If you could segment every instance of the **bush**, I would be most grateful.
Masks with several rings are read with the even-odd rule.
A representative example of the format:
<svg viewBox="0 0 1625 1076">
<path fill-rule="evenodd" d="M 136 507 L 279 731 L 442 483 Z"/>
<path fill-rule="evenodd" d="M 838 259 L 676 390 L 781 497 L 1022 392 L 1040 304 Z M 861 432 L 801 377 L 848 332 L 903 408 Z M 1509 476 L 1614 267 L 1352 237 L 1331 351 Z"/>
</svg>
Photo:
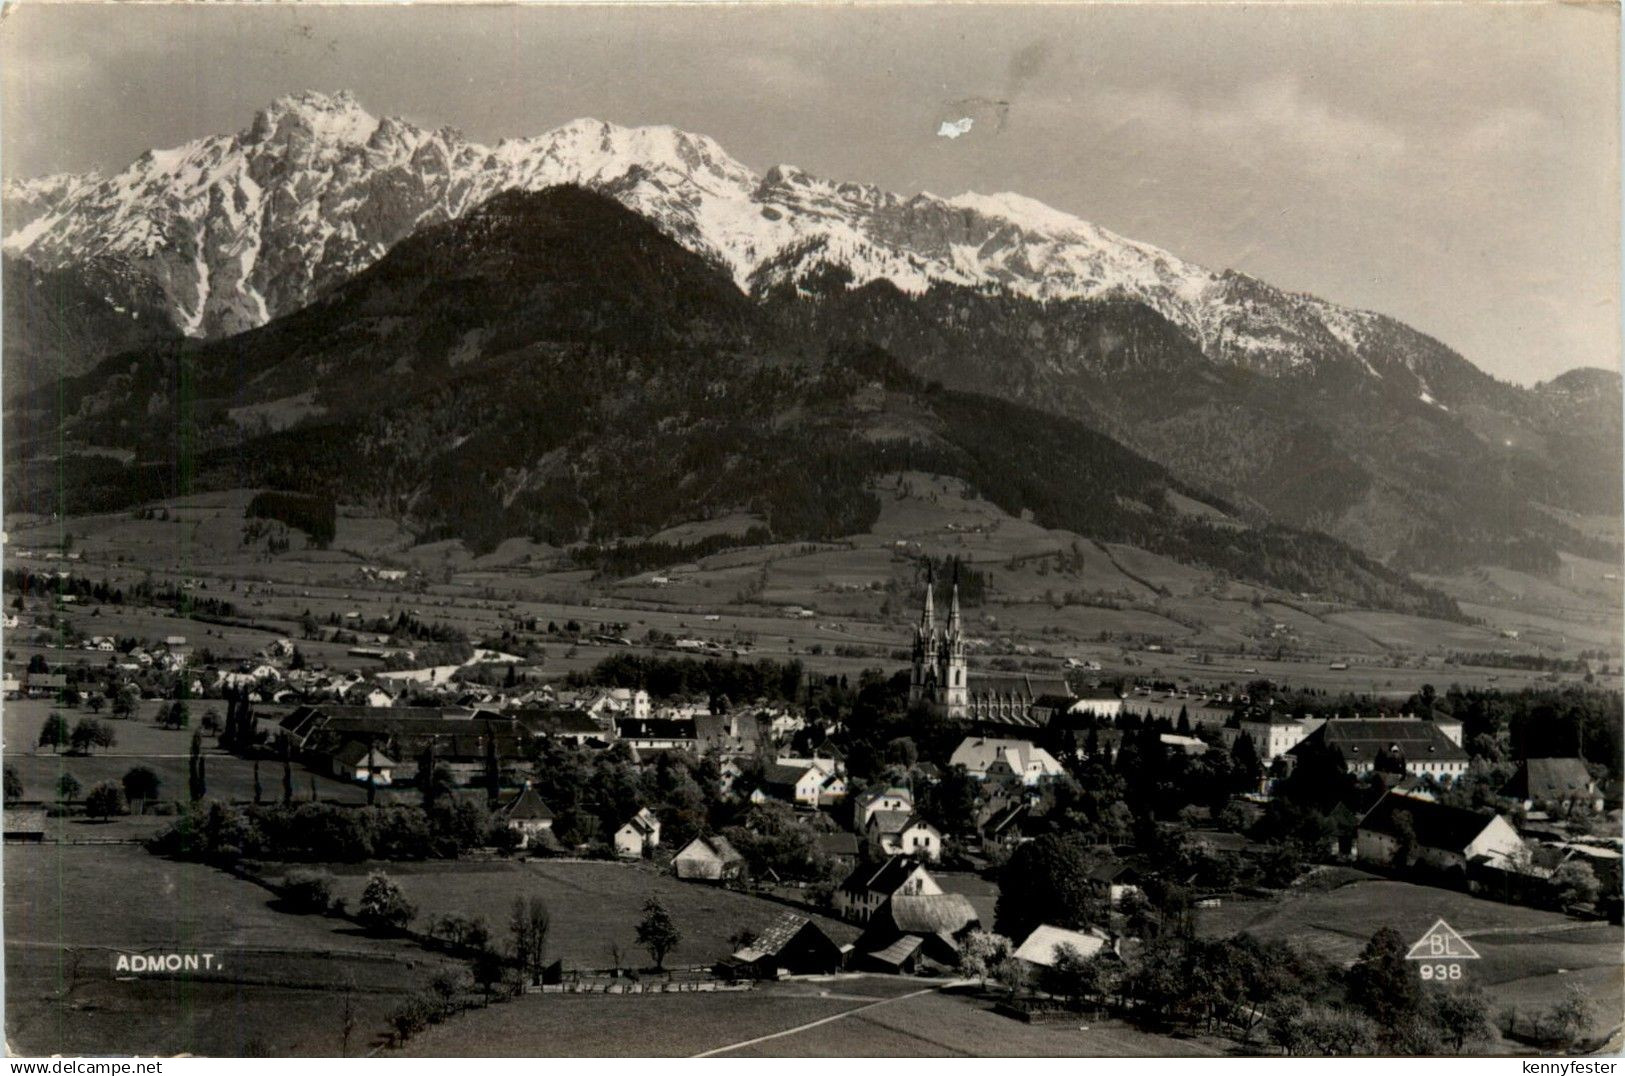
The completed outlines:
<svg viewBox="0 0 1625 1076">
<path fill-rule="evenodd" d="M 362 895 L 357 914 L 359 919 L 371 929 L 381 932 L 402 932 L 416 914 L 416 908 L 405 897 L 398 885 L 381 872 L 371 874 Z"/>
<path fill-rule="evenodd" d="M 324 871 L 300 869 L 292 871 L 284 878 L 280 893 L 290 906 L 301 911 L 319 913 L 325 913 L 332 906 L 334 878 L 330 873 Z"/>
<path fill-rule="evenodd" d="M 426 1028 L 430 1022 L 434 1007 L 420 994 L 408 998 L 389 1015 L 388 1024 L 394 1032 L 398 1043 L 404 1043 Z"/>
</svg>

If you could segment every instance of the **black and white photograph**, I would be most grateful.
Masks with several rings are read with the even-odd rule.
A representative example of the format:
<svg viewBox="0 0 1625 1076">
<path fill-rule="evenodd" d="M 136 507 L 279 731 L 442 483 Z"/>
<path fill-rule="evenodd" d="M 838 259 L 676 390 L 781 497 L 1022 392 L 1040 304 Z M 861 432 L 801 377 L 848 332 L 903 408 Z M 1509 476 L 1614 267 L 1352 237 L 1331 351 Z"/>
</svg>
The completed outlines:
<svg viewBox="0 0 1625 1076">
<path fill-rule="evenodd" d="M 111 3 L 9 0 L 0 9 L 0 430 L 3 434 L 3 1017 L 8 1058 L 147 1059 L 117 1067 L 12 1070 L 159 1076 L 175 1058 L 882 1058 L 922 1073 L 933 1058 L 1276 1058 L 1479 1057 L 1565 1075 L 1625 1045 L 1622 831 L 1625 495 L 1621 376 L 1619 3 Z"/>
</svg>

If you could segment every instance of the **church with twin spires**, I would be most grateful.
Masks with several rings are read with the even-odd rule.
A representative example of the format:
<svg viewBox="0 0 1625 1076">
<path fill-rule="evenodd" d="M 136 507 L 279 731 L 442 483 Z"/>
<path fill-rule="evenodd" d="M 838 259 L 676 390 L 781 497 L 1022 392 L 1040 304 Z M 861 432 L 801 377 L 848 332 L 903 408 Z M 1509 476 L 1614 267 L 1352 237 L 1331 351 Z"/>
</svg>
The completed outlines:
<svg viewBox="0 0 1625 1076">
<path fill-rule="evenodd" d="M 952 588 L 946 626 L 938 630 L 934 606 L 933 582 L 928 573 L 921 616 L 914 633 L 909 698 L 909 706 L 926 706 L 942 717 L 999 726 L 1035 726 L 1044 723 L 1034 715 L 1034 706 L 1042 700 L 1070 705 L 1072 694 L 1064 679 L 1042 678 L 1036 681 L 1028 675 L 970 675 L 966 654 L 968 641 L 964 630 L 957 577 Z"/>
<path fill-rule="evenodd" d="M 957 580 L 953 584 L 951 603 L 946 628 L 939 634 L 935 624 L 933 582 L 928 572 L 921 619 L 915 630 L 909 697 L 909 706 L 923 705 L 934 709 L 938 714 L 952 718 L 964 718 L 967 714 L 969 695 L 968 673 Z"/>
</svg>

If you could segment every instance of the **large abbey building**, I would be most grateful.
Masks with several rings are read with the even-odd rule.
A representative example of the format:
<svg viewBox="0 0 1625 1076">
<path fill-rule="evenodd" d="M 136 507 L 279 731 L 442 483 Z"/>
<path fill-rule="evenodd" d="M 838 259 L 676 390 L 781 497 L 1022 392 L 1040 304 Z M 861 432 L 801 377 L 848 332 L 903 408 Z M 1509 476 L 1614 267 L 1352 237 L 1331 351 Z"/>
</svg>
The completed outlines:
<svg viewBox="0 0 1625 1076">
<path fill-rule="evenodd" d="M 921 618 L 915 630 L 909 696 L 910 706 L 925 705 L 943 716 L 954 719 L 1018 725 L 1042 725 L 1032 712 L 1039 700 L 1070 700 L 1072 694 L 1063 680 L 1044 679 L 1037 683 L 1030 677 L 1018 675 L 970 677 L 957 581 L 954 585 L 946 625 L 939 633 L 935 620 L 933 584 L 927 579 Z"/>
</svg>

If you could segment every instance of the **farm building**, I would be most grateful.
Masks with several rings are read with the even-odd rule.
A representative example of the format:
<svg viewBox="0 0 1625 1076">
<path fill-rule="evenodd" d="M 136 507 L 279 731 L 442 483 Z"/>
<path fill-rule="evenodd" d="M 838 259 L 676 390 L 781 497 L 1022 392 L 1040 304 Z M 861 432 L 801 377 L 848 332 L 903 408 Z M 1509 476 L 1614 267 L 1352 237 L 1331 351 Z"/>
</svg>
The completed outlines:
<svg viewBox="0 0 1625 1076">
<path fill-rule="evenodd" d="M 382 786 L 392 785 L 393 772 L 397 764 L 375 747 L 356 741 L 349 741 L 331 756 L 331 774 L 337 778 Z"/>
<path fill-rule="evenodd" d="M 1500 814 L 1484 814 L 1390 791 L 1357 824 L 1355 848 L 1360 861 L 1391 865 L 1403 852 L 1407 864 L 1418 863 L 1439 869 L 1465 869 L 1468 863 L 1479 859 L 1495 867 L 1505 867 L 1524 851 L 1524 843 L 1512 825 Z"/>
<path fill-rule="evenodd" d="M 1596 782 L 1581 759 L 1571 758 L 1531 758 L 1522 762 L 1513 777 L 1501 791 L 1502 795 L 1520 801 L 1526 811 L 1539 805 L 1556 809 L 1560 813 L 1567 814 L 1577 806 L 1597 813 L 1603 809 L 1604 801 Z"/>
<path fill-rule="evenodd" d="M 676 876 L 685 880 L 720 881 L 736 876 L 743 870 L 744 859 L 722 836 L 697 836 L 678 850 L 671 863 Z"/>
<path fill-rule="evenodd" d="M 1035 969 L 1053 967 L 1062 948 L 1069 946 L 1086 959 L 1102 952 L 1116 952 L 1111 937 L 1094 927 L 1081 932 L 1048 925 L 1040 925 L 1017 947 L 1013 954 L 1016 959 Z"/>
<path fill-rule="evenodd" d="M 736 974 L 744 974 L 761 979 L 776 979 L 784 975 L 829 974 L 839 970 L 844 958 L 843 950 L 819 925 L 808 918 L 786 911 L 747 945 L 735 952 L 725 965 Z"/>
<path fill-rule="evenodd" d="M 815 846 L 820 853 L 829 857 L 842 866 L 849 868 L 855 863 L 859 852 L 859 844 L 856 835 L 849 833 L 820 834 L 815 841 Z"/>
<path fill-rule="evenodd" d="M 948 968 L 957 967 L 961 937 L 980 923 L 977 914 L 966 895 L 953 893 L 940 893 L 932 895 L 896 895 L 884 902 L 869 920 L 855 948 L 862 953 L 861 963 L 879 970 L 896 973 L 913 973 L 929 965 Z"/>
<path fill-rule="evenodd" d="M 25 809 L 8 806 L 0 815 L 3 820 L 3 833 L 5 841 L 32 842 L 41 842 L 44 838 L 46 826 L 46 812 L 41 809 Z"/>
</svg>

